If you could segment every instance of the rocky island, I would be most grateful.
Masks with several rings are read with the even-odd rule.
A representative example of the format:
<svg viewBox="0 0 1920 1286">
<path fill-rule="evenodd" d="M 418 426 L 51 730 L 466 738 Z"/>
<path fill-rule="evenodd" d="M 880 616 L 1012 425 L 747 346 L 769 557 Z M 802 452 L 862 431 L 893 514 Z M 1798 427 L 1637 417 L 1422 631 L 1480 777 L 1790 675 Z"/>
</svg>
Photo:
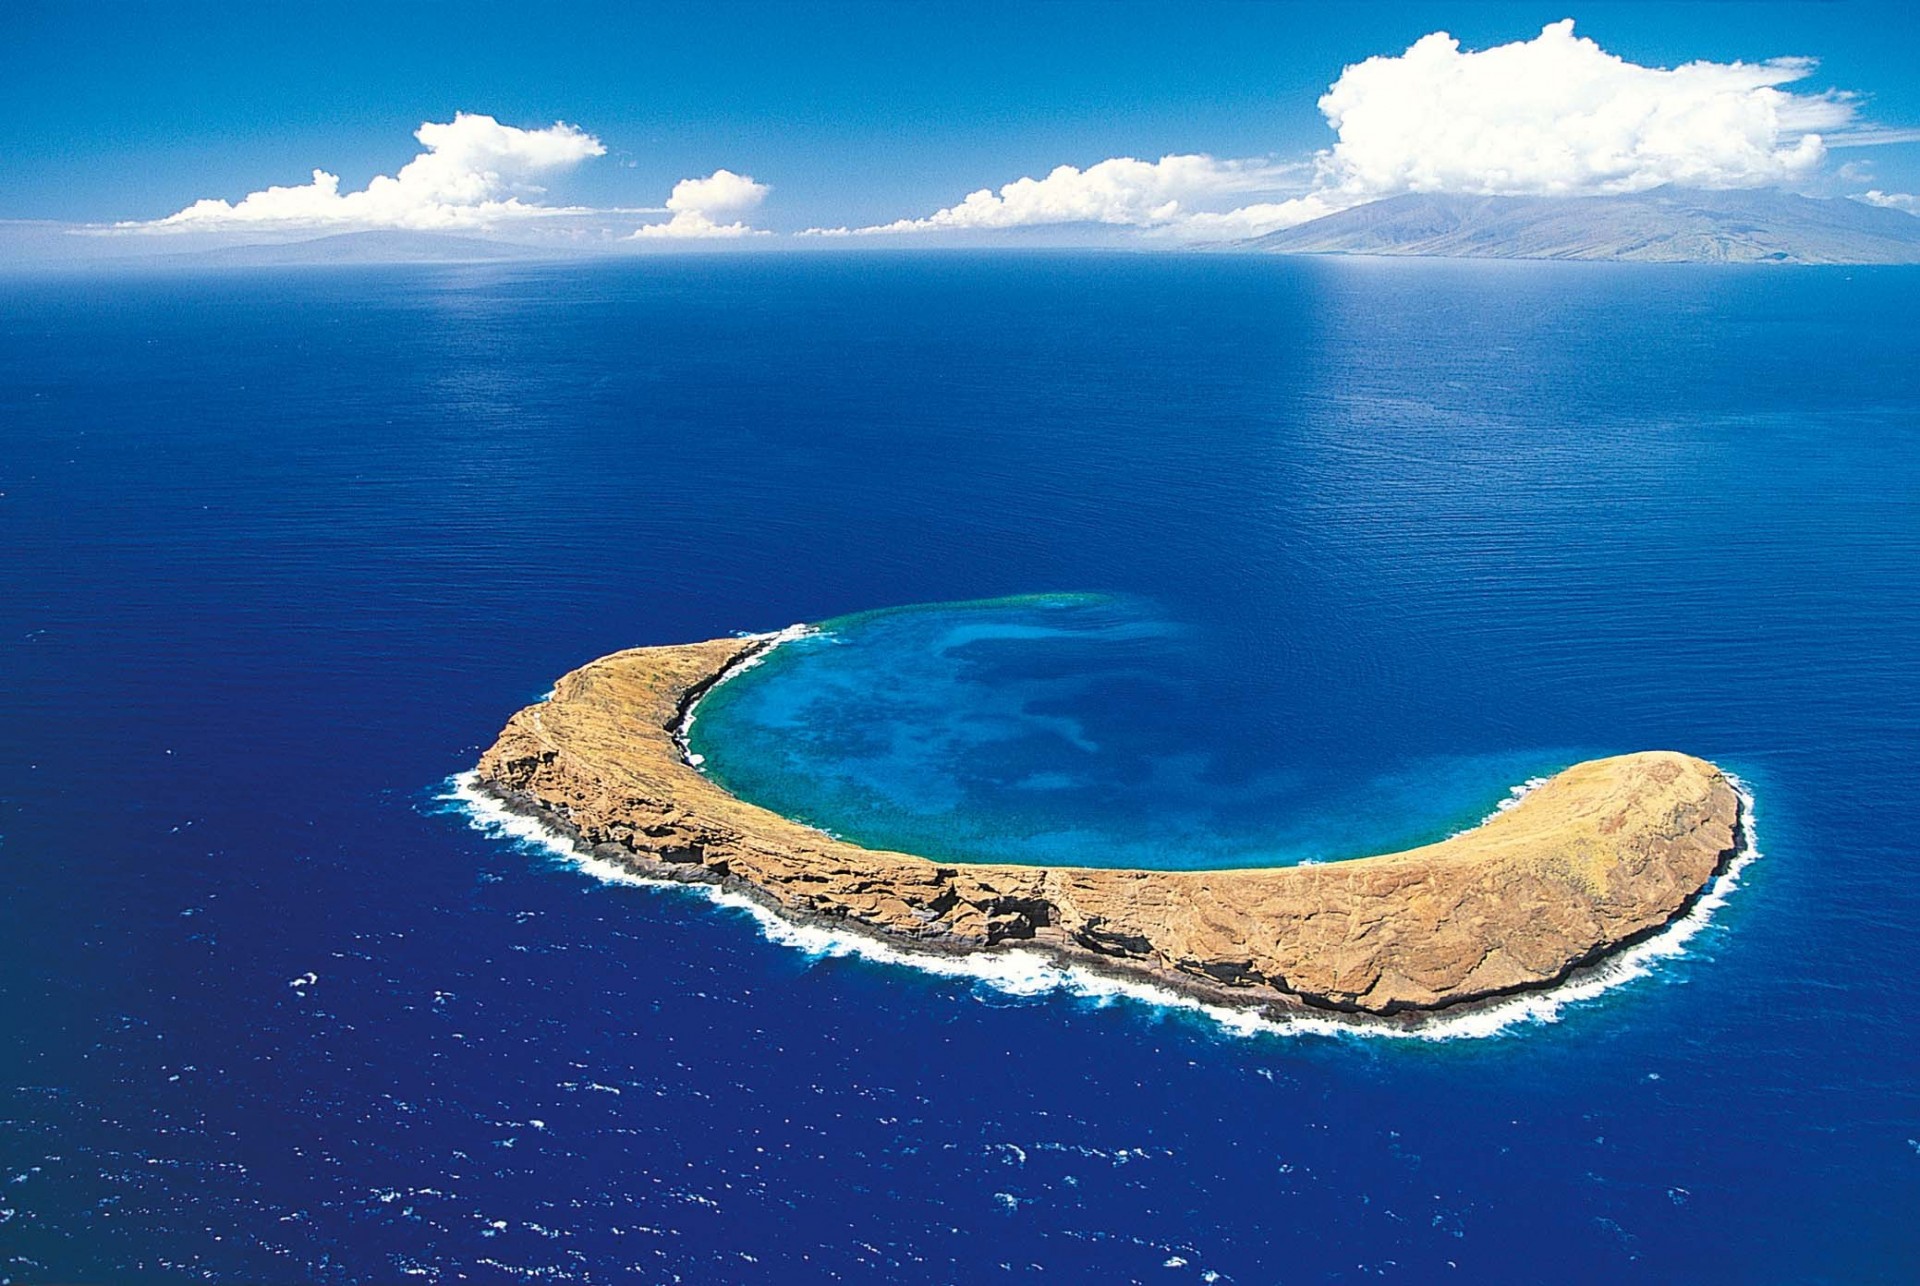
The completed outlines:
<svg viewBox="0 0 1920 1286">
<path fill-rule="evenodd" d="M 1409 1016 L 1553 984 L 1681 916 L 1739 848 L 1741 799 L 1723 772 L 1699 758 L 1661 750 L 1588 761 L 1569 768 L 1478 827 L 1435 844 L 1388 855 L 1282 868 L 1187 871 L 954 863 L 859 847 L 734 797 L 690 763 L 682 734 L 698 698 L 777 641 L 764 636 L 618 651 L 563 676 L 548 699 L 517 712 L 478 763 L 478 782 L 510 805 L 536 813 L 594 850 L 652 876 L 735 885 L 793 919 L 825 919 L 951 952 L 1018 944 L 1227 1004 Z"/>
</svg>

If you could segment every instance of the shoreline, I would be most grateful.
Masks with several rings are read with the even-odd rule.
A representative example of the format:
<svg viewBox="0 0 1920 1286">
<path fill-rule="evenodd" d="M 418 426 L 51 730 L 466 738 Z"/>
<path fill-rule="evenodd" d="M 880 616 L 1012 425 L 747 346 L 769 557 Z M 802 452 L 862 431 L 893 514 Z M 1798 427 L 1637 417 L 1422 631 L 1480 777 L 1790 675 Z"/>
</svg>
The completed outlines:
<svg viewBox="0 0 1920 1286">
<path fill-rule="evenodd" d="M 673 867 L 653 873 L 624 850 L 610 854 L 587 847 L 576 829 L 546 809 L 507 797 L 468 770 L 446 779 L 447 792 L 436 796 L 479 833 L 547 854 L 596 882 L 696 894 L 716 908 L 746 912 L 767 942 L 820 959 L 849 957 L 942 978 L 961 979 L 1025 999 L 1059 993 L 1099 1003 L 1122 1001 L 1201 1018 L 1231 1037 L 1319 1036 L 1430 1041 L 1491 1038 L 1528 1023 L 1555 1023 L 1566 1006 L 1592 1000 L 1650 975 L 1659 961 L 1685 956 L 1689 944 L 1740 886 L 1745 868 L 1761 856 L 1752 825 L 1753 796 L 1732 776 L 1743 804 L 1740 848 L 1685 910 L 1648 938 L 1574 970 L 1558 983 L 1418 1014 L 1383 1016 L 1218 1001 L 1213 995 L 1103 970 L 1081 958 L 1050 955 L 1029 946 L 997 946 L 970 951 L 926 949 L 847 921 L 791 916 L 749 887 L 732 887 L 719 878 L 692 878 Z M 1036 960 L 1042 968 L 1020 969 Z"/>
<path fill-rule="evenodd" d="M 770 634 L 613 654 L 564 676 L 551 699 L 518 712 L 477 767 L 472 785 L 504 808 L 539 821 L 586 853 L 652 879 L 737 893 L 788 924 L 850 934 L 895 951 L 948 960 L 1022 951 L 1123 984 L 1162 988 L 1199 1003 L 1276 1018 L 1305 1014 L 1415 1026 L 1437 1014 L 1470 1012 L 1573 984 L 1675 928 L 1718 886 L 1751 843 L 1745 801 L 1719 768 L 1674 752 L 1648 752 L 1573 765 L 1468 831 L 1408 852 L 1297 867 L 1181 872 L 940 862 L 858 847 L 733 797 L 698 770 L 684 739 L 701 697 L 807 627 Z"/>
<path fill-rule="evenodd" d="M 682 695 L 670 731 L 683 763 L 700 772 L 704 758 L 691 749 L 690 736 L 699 703 L 716 688 L 763 661 L 782 644 L 814 634 L 821 627 L 805 624 L 795 624 L 778 631 L 742 636 L 741 641 L 745 646 L 740 654 L 707 680 L 689 686 Z"/>
</svg>

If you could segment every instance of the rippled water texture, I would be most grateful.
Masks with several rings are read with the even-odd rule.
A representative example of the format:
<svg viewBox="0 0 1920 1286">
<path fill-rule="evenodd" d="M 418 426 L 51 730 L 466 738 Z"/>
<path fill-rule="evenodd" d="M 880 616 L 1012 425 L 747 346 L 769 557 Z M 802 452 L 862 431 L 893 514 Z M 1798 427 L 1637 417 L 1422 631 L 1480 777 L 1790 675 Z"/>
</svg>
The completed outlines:
<svg viewBox="0 0 1920 1286">
<path fill-rule="evenodd" d="M 1293 261 L 1207 256 L 858 256 L 685 258 L 596 268 L 507 266 L 0 280 L 0 1201 L 0 1277 L 17 1281 L 442 1282 L 1353 1281 L 1910 1282 L 1920 1275 L 1920 1052 L 1909 1001 L 1920 914 L 1910 803 L 1920 749 L 1920 277 L 1912 271 Z M 1518 780 L 1590 753 L 1672 746 L 1723 762 L 1752 786 L 1764 852 L 1707 927 L 1631 982 L 1467 1041 L 1255 1033 L 1008 965 L 1000 975 L 919 972 L 478 830 L 440 798 L 512 712 L 591 656 L 916 604 L 950 606 L 856 618 L 741 681 L 704 714 L 716 774 L 849 833 L 970 855 L 1092 853 L 1172 864 L 1288 860 L 1405 843 L 1474 819 Z"/>
</svg>

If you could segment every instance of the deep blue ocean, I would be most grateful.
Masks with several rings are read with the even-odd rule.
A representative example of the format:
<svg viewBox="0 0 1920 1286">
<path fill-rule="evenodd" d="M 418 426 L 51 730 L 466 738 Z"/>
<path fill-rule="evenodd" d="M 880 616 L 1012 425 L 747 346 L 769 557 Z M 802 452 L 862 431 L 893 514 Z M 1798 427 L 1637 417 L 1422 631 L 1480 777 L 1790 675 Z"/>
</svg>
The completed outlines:
<svg viewBox="0 0 1920 1286">
<path fill-rule="evenodd" d="M 1912 995 L 1920 922 L 1912 805 L 1920 755 L 1920 274 L 1877 270 L 1325 261 L 1219 257 L 846 255 L 688 258 L 623 264 L 79 275 L 0 279 L 0 1282 L 481 1282 L 1908 1282 L 1920 1277 L 1920 1038 Z M 1761 853 L 1705 930 L 1636 980 L 1478 1038 L 1230 1031 L 1201 1013 L 1060 987 L 1035 993 L 772 941 L 755 917 L 685 890 L 632 886 L 481 828 L 443 796 L 512 711 L 597 654 L 905 607 L 849 620 L 720 690 L 694 729 L 714 773 L 743 792 L 859 838 L 969 855 L 1213 865 L 1350 855 L 1467 826 L 1528 777 L 1591 754 L 1666 746 L 1714 758 L 1752 789 Z"/>
</svg>

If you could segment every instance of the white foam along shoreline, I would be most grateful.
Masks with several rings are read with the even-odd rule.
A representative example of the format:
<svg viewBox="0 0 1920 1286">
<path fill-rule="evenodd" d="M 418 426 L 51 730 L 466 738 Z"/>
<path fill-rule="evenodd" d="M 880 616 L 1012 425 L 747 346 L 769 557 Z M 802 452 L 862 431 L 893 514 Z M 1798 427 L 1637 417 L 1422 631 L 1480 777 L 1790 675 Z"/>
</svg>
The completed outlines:
<svg viewBox="0 0 1920 1286">
<path fill-rule="evenodd" d="M 1742 803 L 1736 853 L 1682 915 L 1655 934 L 1547 989 L 1522 993 L 1452 1013 L 1444 1011 L 1413 1024 L 1356 1016 L 1291 1013 L 1278 1016 L 1202 1001 L 1153 984 L 1117 979 L 1027 948 L 998 948 L 957 955 L 916 951 L 855 931 L 788 920 L 753 898 L 722 886 L 651 878 L 595 854 L 533 816 L 510 808 L 479 785 L 476 772 L 466 771 L 449 778 L 439 799 L 466 817 L 471 828 L 529 851 L 547 853 L 603 883 L 683 890 L 751 916 L 767 941 L 818 958 L 853 957 L 945 977 L 965 978 L 1009 996 L 1035 997 L 1057 992 L 1108 1003 L 1124 999 L 1164 1011 L 1182 1011 L 1208 1018 L 1223 1032 L 1239 1037 L 1308 1035 L 1436 1041 L 1493 1037 L 1527 1025 L 1557 1023 L 1563 1010 L 1653 974 L 1660 962 L 1679 958 L 1739 886 L 1744 870 L 1762 855 L 1755 840 L 1753 795 L 1738 777 L 1727 775 Z M 770 648 L 758 651 L 731 674 L 765 656 Z M 777 642 L 801 635 L 789 631 L 767 636 Z M 677 736 L 690 724 L 690 709 Z M 1527 787 L 1514 787 L 1516 799 Z"/>
<path fill-rule="evenodd" d="M 688 702 L 672 732 L 672 737 L 684 761 L 695 769 L 702 769 L 704 757 L 694 752 L 689 743 L 698 705 L 712 691 L 740 674 L 761 664 L 781 645 L 817 633 L 817 626 L 801 623 L 773 632 L 743 637 L 763 644 L 729 664 L 692 700 Z"/>
</svg>

